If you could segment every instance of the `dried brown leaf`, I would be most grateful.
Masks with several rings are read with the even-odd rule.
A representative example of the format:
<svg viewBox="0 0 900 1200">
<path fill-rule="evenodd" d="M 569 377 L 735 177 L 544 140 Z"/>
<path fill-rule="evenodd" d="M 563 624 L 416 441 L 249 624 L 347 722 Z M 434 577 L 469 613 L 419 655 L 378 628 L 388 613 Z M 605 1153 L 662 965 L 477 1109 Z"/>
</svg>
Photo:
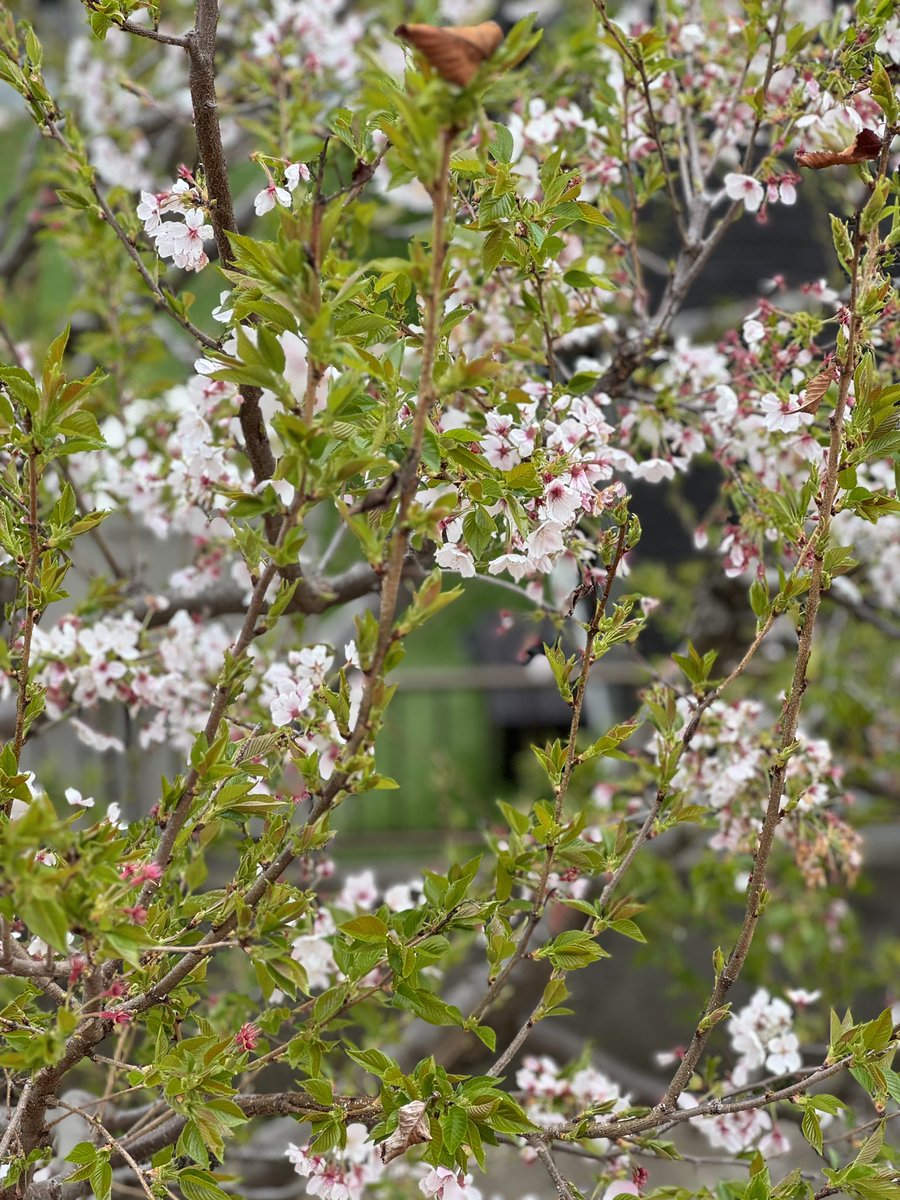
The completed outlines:
<svg viewBox="0 0 900 1200">
<path fill-rule="evenodd" d="M 439 27 L 423 24 L 401 24 L 395 30 L 395 35 L 415 46 L 443 78 L 465 88 L 471 82 L 482 63 L 493 54 L 503 39 L 503 31 L 496 22 L 488 21 L 475 26 Z"/>
<path fill-rule="evenodd" d="M 805 389 L 805 401 L 798 411 L 813 414 L 817 411 L 822 399 L 831 383 L 835 379 L 837 372 L 837 365 L 833 363 L 824 368 L 810 380 Z"/>
<path fill-rule="evenodd" d="M 429 1121 L 425 1113 L 426 1101 L 412 1101 L 398 1109 L 398 1124 L 396 1129 L 380 1147 L 381 1160 L 386 1164 L 406 1153 L 411 1147 L 432 1140 Z"/>
<path fill-rule="evenodd" d="M 802 150 L 796 151 L 795 158 L 799 166 L 817 170 L 837 165 L 851 165 L 878 158 L 882 148 L 882 140 L 872 130 L 864 129 L 857 134 L 853 143 L 839 151 L 827 151 L 809 152 Z"/>
</svg>

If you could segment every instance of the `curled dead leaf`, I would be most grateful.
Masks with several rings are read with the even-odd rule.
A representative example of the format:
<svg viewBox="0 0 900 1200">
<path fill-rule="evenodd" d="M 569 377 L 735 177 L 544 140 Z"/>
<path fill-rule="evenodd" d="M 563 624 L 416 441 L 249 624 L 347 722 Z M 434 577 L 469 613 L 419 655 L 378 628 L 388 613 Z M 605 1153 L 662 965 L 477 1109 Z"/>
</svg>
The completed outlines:
<svg viewBox="0 0 900 1200">
<path fill-rule="evenodd" d="M 386 1164 L 403 1155 L 410 1147 L 433 1140 L 426 1111 L 426 1101 L 412 1101 L 398 1109 L 398 1126 L 379 1148 L 382 1161 Z"/>
<path fill-rule="evenodd" d="M 465 88 L 471 82 L 482 63 L 492 55 L 504 38 L 503 31 L 496 22 L 488 21 L 475 26 L 439 27 L 423 24 L 401 24 L 395 30 L 395 35 L 415 46 L 442 77 Z"/>
<path fill-rule="evenodd" d="M 857 135 L 853 143 L 839 151 L 827 151 L 809 152 L 802 150 L 796 152 L 795 159 L 799 166 L 817 170 L 837 165 L 850 165 L 876 159 L 880 154 L 882 147 L 882 140 L 872 130 L 863 129 Z"/>
<path fill-rule="evenodd" d="M 815 414 L 828 388 L 837 376 L 837 366 L 834 362 L 823 369 L 808 382 L 805 391 L 805 401 L 799 410 L 801 412 Z"/>
</svg>

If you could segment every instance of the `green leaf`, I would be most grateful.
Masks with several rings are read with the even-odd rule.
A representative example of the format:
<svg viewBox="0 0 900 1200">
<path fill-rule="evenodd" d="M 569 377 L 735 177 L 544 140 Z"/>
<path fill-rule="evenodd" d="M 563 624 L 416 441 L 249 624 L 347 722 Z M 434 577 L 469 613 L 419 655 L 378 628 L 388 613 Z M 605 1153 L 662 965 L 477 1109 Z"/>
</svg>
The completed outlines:
<svg viewBox="0 0 900 1200">
<path fill-rule="evenodd" d="M 528 831 L 530 824 L 528 816 L 513 807 L 505 801 L 498 800 L 497 804 L 504 816 L 511 831 L 523 837 Z"/>
<path fill-rule="evenodd" d="M 62 905 L 56 900 L 50 897 L 41 895 L 33 895 L 19 903 L 19 912 L 32 934 L 39 937 L 49 945 L 62 953 L 66 953 L 67 947 L 66 937 L 68 930 L 68 921 Z"/>
<path fill-rule="evenodd" d="M 402 982 L 395 989 L 395 1001 L 399 1006 L 410 1010 L 430 1024 L 439 1026 L 452 1025 L 463 1026 L 463 1018 L 458 1008 L 448 1004 L 435 994 L 413 986 L 407 982 Z"/>
<path fill-rule="evenodd" d="M 587 933 L 579 930 L 571 930 L 561 934 L 535 952 L 534 958 L 547 958 L 557 969 L 570 970 L 580 969 L 603 957 L 611 956 Z"/>
<path fill-rule="evenodd" d="M 440 1125 L 443 1137 L 444 1146 L 450 1154 L 454 1154 L 463 1141 L 467 1132 L 469 1121 L 468 1113 L 462 1107 L 451 1107 L 448 1112 L 440 1121 Z"/>
<path fill-rule="evenodd" d="M 514 139 L 508 128 L 496 121 L 493 125 L 494 136 L 488 147 L 492 155 L 497 161 L 507 164 L 511 163 L 514 149 Z"/>
<path fill-rule="evenodd" d="M 503 257 L 509 244 L 509 235 L 505 228 L 499 227 L 489 233 L 482 246 L 482 265 L 485 278 L 489 278 Z"/>
<path fill-rule="evenodd" d="M 106 1155 L 99 1157 L 91 1169 L 88 1177 L 96 1200 L 110 1200 L 113 1174 L 111 1166 Z"/>
<path fill-rule="evenodd" d="M 606 757 L 611 755 L 621 744 L 632 736 L 638 727 L 638 723 L 635 719 L 616 725 L 584 751 L 579 756 L 583 762 L 599 757 Z"/>
<path fill-rule="evenodd" d="M 823 1147 L 823 1137 L 821 1125 L 818 1115 L 812 1107 L 806 1107 L 801 1123 L 801 1131 L 803 1136 L 816 1151 L 821 1154 Z"/>
<path fill-rule="evenodd" d="M 117 926 L 115 929 L 103 931 L 101 935 L 103 941 L 111 947 L 114 953 L 133 966 L 140 966 L 141 955 L 148 945 L 153 944 L 146 929 L 137 924 Z"/>
<path fill-rule="evenodd" d="M 347 1046 L 346 1052 L 350 1058 L 372 1074 L 379 1078 L 383 1078 L 390 1072 L 399 1070 L 396 1062 L 380 1050 L 373 1048 L 365 1050 L 359 1050 L 353 1047 Z"/>
<path fill-rule="evenodd" d="M 567 201 L 554 209 L 554 217 L 558 214 L 572 213 L 576 218 L 598 227 L 605 228 L 612 228 L 612 222 L 593 205 L 584 201 Z"/>
<path fill-rule="evenodd" d="M 873 97 L 881 108 L 889 124 L 895 124 L 900 116 L 900 106 L 889 75 L 878 56 L 873 58 L 870 88 Z"/>
<path fill-rule="evenodd" d="M 339 925 L 341 931 L 360 941 L 367 942 L 383 942 L 388 932 L 388 927 L 381 919 L 372 914 L 363 914 Z"/>
<path fill-rule="evenodd" d="M 333 1088 L 330 1081 L 321 1077 L 304 1080 L 300 1085 L 317 1103 L 330 1108 L 334 1102 Z"/>
<path fill-rule="evenodd" d="M 234 1200 L 230 1195 L 220 1188 L 209 1171 L 194 1167 L 187 1167 L 178 1172 L 177 1182 L 179 1188 L 187 1200 Z"/>
<path fill-rule="evenodd" d="M 91 1142 L 80 1142 L 73 1147 L 66 1157 L 66 1161 L 81 1165 L 85 1165 L 95 1161 L 98 1152 L 96 1147 Z"/>
<path fill-rule="evenodd" d="M 497 1038 L 496 1031 L 490 1026 L 476 1024 L 468 1027 L 492 1053 L 496 1051 L 496 1042 Z"/>
<path fill-rule="evenodd" d="M 180 1157 L 186 1157 L 203 1166 L 209 1166 L 209 1156 L 207 1147 L 195 1122 L 188 1121 L 178 1138 L 176 1145 L 176 1154 Z"/>
<path fill-rule="evenodd" d="M 494 520 L 483 506 L 476 506 L 465 515 L 463 522 L 463 537 L 477 560 L 483 558 L 496 531 Z"/>
<path fill-rule="evenodd" d="M 646 944 L 647 940 L 643 933 L 634 921 L 626 918 L 609 921 L 608 928 L 620 934 L 638 942 Z"/>
</svg>

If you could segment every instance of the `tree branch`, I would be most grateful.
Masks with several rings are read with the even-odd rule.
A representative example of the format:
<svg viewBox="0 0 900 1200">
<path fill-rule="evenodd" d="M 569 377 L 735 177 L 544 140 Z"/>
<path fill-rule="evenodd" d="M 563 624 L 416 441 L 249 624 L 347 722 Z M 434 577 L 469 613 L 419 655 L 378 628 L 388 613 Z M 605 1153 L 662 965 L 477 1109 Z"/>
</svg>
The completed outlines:
<svg viewBox="0 0 900 1200">
<path fill-rule="evenodd" d="M 686 1087 L 703 1053 L 716 1022 L 709 1019 L 721 1009 L 746 960 L 763 907 L 766 871 L 781 813 L 781 803 L 789 759 L 795 747 L 802 698 L 807 686 L 807 675 L 817 617 L 825 584 L 824 559 L 837 492 L 845 412 L 852 378 L 861 323 L 857 305 L 863 239 L 856 234 L 850 280 L 850 322 L 837 402 L 831 418 L 827 467 L 817 506 L 818 521 L 811 548 L 813 556 L 808 595 L 791 685 L 783 710 L 779 749 L 770 772 L 770 786 L 766 811 L 758 841 L 748 888 L 744 920 L 726 964 L 716 979 L 702 1017 L 659 1107 L 663 1111 L 671 1110 Z"/>
<path fill-rule="evenodd" d="M 185 38 L 189 59 L 189 84 L 198 150 L 203 167 L 205 185 L 212 202 L 211 217 L 220 261 L 224 269 L 234 268 L 234 259 L 228 234 L 238 232 L 220 126 L 216 90 L 215 61 L 218 8 L 218 0 L 197 0 L 194 29 Z M 261 389 L 244 383 L 239 389 L 242 401 L 239 418 L 246 451 L 257 483 L 272 477 L 275 461 L 259 405 Z"/>
</svg>

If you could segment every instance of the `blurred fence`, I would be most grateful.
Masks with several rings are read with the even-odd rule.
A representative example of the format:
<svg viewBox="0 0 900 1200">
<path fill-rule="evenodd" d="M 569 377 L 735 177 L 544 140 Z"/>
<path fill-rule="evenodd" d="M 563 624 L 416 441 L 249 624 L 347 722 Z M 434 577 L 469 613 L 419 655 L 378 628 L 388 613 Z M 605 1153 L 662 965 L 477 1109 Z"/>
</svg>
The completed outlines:
<svg viewBox="0 0 900 1200">
<path fill-rule="evenodd" d="M 474 664 L 405 670 L 396 674 L 397 691 L 376 744 L 378 771 L 398 781 L 398 789 L 371 792 L 352 801 L 336 814 L 335 823 L 342 831 L 344 847 L 362 838 L 368 850 L 380 846 L 389 852 L 415 854 L 417 846 L 433 843 L 437 834 L 466 838 L 497 818 L 496 799 L 513 797 L 522 787 L 527 766 L 534 761 L 528 745 L 567 735 L 571 712 L 558 695 L 546 658 L 539 656 L 527 664 Z M 624 692 L 631 693 L 645 679 L 636 664 L 606 661 L 587 697 L 585 719 L 590 728 L 616 721 Z"/>
</svg>

